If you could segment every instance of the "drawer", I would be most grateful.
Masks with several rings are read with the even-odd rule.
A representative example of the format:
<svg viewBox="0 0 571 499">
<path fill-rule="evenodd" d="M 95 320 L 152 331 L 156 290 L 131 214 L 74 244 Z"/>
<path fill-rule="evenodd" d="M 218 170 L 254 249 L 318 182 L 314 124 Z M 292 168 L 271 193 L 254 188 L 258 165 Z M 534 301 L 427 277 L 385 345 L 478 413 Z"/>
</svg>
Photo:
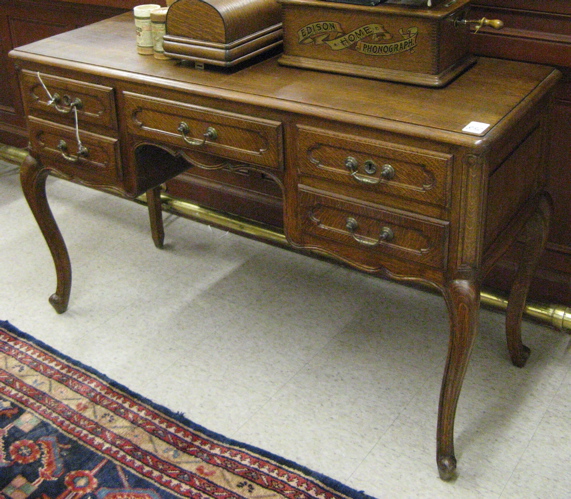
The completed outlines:
<svg viewBox="0 0 571 499">
<path fill-rule="evenodd" d="M 33 154 L 41 160 L 48 161 L 50 166 L 62 173 L 95 187 L 100 186 L 120 186 L 121 174 L 119 155 L 119 144 L 117 139 L 112 138 L 80 130 L 80 137 L 82 144 L 87 150 L 84 155 L 79 155 L 76 133 L 74 128 L 30 117 L 28 121 L 29 136 Z"/>
<path fill-rule="evenodd" d="M 282 126 L 280 122 L 246 116 L 179 102 L 149 97 L 125 92 L 126 113 L 129 133 L 157 142 L 161 142 L 179 148 L 196 150 L 245 163 L 264 166 L 274 169 L 281 169 L 283 163 L 282 156 Z"/>
<path fill-rule="evenodd" d="M 306 236 L 317 240 L 334 242 L 333 248 L 337 248 L 340 243 L 351 249 L 350 262 L 370 266 L 396 258 L 441 269 L 445 269 L 448 241 L 448 223 L 446 222 L 399 211 L 389 210 L 373 205 L 358 202 L 352 199 L 333 196 L 321 191 L 301 186 L 299 194 L 302 239 L 307 241 Z"/>
<path fill-rule="evenodd" d="M 113 130 L 117 128 L 115 107 L 114 92 L 113 88 L 40 73 L 24 70 L 21 74 L 22 93 L 27 115 L 46 117 L 65 124 L 73 125 L 75 118 L 72 103 L 77 102 L 77 112 L 80 125 L 87 123 L 101 126 Z M 50 104 L 50 98 L 43 84 L 48 89 L 50 96 L 58 98 L 57 102 Z"/>
<path fill-rule="evenodd" d="M 299 174 L 330 180 L 339 185 L 359 188 L 373 200 L 376 194 L 388 195 L 445 207 L 449 206 L 449 181 L 451 174 L 453 156 L 446 154 L 404 146 L 393 145 L 387 142 L 377 141 L 300 126 L 298 130 Z"/>
</svg>

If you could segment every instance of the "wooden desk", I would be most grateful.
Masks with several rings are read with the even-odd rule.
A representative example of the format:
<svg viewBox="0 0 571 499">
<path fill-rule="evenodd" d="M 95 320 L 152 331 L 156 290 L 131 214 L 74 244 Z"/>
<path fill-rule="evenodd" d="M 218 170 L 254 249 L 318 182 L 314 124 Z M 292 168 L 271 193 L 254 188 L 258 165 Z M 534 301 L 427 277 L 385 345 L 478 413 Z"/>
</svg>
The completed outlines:
<svg viewBox="0 0 571 499">
<path fill-rule="evenodd" d="M 544 194 L 545 118 L 551 89 L 560 77 L 555 69 L 523 63 L 485 59 L 448 86 L 437 90 L 281 67 L 272 58 L 231 73 L 196 69 L 137 55 L 130 13 L 118 17 L 22 47 L 12 52 L 18 66 L 30 134 L 31 154 L 20 171 L 24 193 L 52 252 L 58 276 L 57 291 L 49 300 L 59 313 L 67 309 L 71 284 L 71 267 L 65 245 L 48 205 L 44 182 L 50 171 L 92 187 L 109 190 L 131 198 L 150 190 L 189 167 L 255 169 L 274 179 L 283 190 L 285 235 L 292 246 L 317 249 L 367 272 L 429 283 L 442 292 L 450 313 L 450 340 L 440 399 L 437 435 L 437 462 L 441 477 L 449 480 L 455 473 L 453 430 L 457 402 L 477 329 L 481 280 L 521 232 L 528 247 L 512 291 L 507 314 L 508 347 L 514 364 L 522 367 L 530 352 L 521 342 L 520 321 L 530 279 L 545 241 L 550 211 L 549 198 Z M 79 123 L 79 136 L 85 152 L 78 151 L 74 102 Z M 160 210 L 151 210 L 153 220 L 160 230 Z M 480 131 L 474 122 L 489 125 Z M 463 130 L 472 123 L 473 132 Z"/>
</svg>

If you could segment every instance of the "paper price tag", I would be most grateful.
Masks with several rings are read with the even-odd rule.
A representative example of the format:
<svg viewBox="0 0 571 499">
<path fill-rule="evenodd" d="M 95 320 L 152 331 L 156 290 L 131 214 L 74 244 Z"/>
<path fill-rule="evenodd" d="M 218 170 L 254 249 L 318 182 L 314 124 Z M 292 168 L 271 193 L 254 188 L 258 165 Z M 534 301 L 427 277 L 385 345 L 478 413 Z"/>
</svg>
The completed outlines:
<svg viewBox="0 0 571 499">
<path fill-rule="evenodd" d="M 472 121 L 461 130 L 468 133 L 479 134 L 480 134 L 484 132 L 490 126 L 489 124 L 475 121 Z"/>
</svg>

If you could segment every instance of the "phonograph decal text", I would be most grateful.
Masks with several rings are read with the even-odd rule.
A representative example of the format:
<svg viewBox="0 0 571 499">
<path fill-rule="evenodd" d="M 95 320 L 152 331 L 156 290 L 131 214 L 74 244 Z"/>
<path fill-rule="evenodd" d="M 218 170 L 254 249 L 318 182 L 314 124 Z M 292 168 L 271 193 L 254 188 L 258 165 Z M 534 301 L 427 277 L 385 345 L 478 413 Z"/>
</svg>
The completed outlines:
<svg viewBox="0 0 571 499">
<path fill-rule="evenodd" d="M 325 44 L 335 51 L 350 49 L 366 55 L 377 56 L 390 56 L 409 51 L 413 52 L 417 44 L 418 28 L 412 27 L 407 29 L 399 28 L 401 39 L 395 41 L 392 34 L 382 25 L 373 23 L 362 26 L 346 34 L 340 23 L 331 21 L 320 21 L 309 24 L 298 30 L 298 43 L 306 45 L 310 44 L 321 45 Z"/>
</svg>

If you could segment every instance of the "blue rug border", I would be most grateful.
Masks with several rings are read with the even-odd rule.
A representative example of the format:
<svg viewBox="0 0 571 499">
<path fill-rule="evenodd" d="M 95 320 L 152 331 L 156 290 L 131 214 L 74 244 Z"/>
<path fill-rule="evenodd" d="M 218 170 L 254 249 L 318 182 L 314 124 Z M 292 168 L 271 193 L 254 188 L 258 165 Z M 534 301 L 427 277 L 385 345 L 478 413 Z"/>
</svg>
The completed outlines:
<svg viewBox="0 0 571 499">
<path fill-rule="evenodd" d="M 56 349 L 29 334 L 22 331 L 8 321 L 0 320 L 0 327 L 32 343 L 50 353 L 63 359 L 73 365 L 101 379 L 106 383 L 130 396 L 183 425 L 187 426 L 192 430 L 198 431 L 210 438 L 218 440 L 223 444 L 239 448 L 259 455 L 263 458 L 271 460 L 277 464 L 288 467 L 310 478 L 318 480 L 325 486 L 330 488 L 339 493 L 357 499 L 375 499 L 363 491 L 359 491 L 321 473 L 312 470 L 295 462 L 254 446 L 227 437 L 204 427 L 190 420 L 185 416 L 155 402 L 135 392 L 95 369 L 60 352 Z"/>
</svg>

